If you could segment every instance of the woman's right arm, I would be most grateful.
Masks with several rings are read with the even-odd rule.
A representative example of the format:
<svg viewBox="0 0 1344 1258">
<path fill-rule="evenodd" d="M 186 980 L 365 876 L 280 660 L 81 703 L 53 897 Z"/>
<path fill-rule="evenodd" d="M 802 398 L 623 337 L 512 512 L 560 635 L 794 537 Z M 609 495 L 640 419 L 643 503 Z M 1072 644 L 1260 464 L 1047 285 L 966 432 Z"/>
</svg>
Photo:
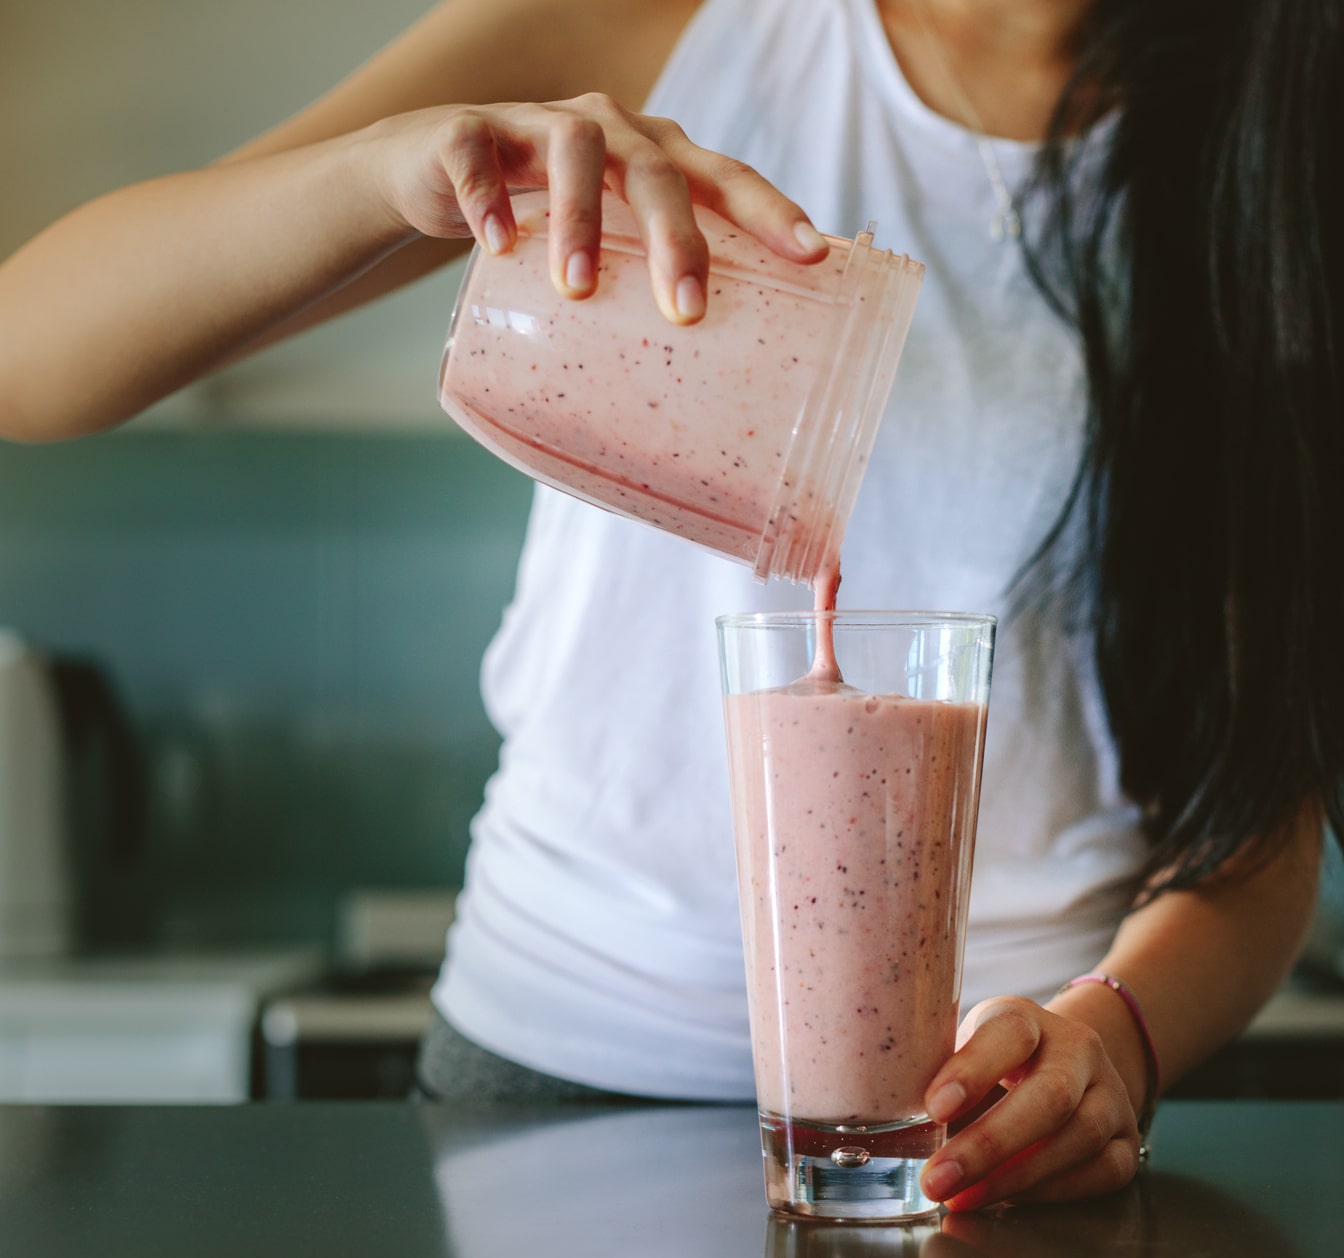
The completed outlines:
<svg viewBox="0 0 1344 1258">
<path fill-rule="evenodd" d="M 309 109 L 213 166 L 117 190 L 74 211 L 29 242 L 0 267 L 0 437 L 51 441 L 111 427 L 202 374 L 429 271 L 477 238 L 493 249 L 509 248 L 514 232 L 508 188 L 550 184 L 553 198 L 552 271 L 557 286 L 575 298 L 591 292 L 603 182 L 629 199 L 647 238 L 654 291 L 668 318 L 689 323 L 702 313 L 706 257 L 691 211 L 692 199 L 712 205 L 781 252 L 804 261 L 821 256 L 801 211 L 752 172 L 695 146 L 671 123 L 634 114 L 695 5 L 688 0 L 449 0 Z M 561 103 L 482 105 L 473 101 L 554 99 Z"/>
</svg>

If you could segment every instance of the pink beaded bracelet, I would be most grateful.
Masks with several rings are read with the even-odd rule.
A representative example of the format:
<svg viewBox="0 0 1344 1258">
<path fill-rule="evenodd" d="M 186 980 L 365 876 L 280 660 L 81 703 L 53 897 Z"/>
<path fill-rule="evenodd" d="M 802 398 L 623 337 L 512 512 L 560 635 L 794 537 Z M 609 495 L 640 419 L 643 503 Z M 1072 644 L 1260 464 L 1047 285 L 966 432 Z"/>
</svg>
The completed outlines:
<svg viewBox="0 0 1344 1258">
<path fill-rule="evenodd" d="M 1145 1098 L 1138 1117 L 1142 1156 L 1146 1158 L 1148 1133 L 1153 1118 L 1160 1089 L 1160 1069 L 1156 1049 L 1140 1003 L 1128 985 L 1112 975 L 1101 972 L 1092 972 L 1072 979 L 1061 985 L 1058 995 L 1086 983 L 1099 983 L 1111 989 L 1124 1001 L 1139 1032 L 1145 1054 L 1147 1078 Z"/>
</svg>

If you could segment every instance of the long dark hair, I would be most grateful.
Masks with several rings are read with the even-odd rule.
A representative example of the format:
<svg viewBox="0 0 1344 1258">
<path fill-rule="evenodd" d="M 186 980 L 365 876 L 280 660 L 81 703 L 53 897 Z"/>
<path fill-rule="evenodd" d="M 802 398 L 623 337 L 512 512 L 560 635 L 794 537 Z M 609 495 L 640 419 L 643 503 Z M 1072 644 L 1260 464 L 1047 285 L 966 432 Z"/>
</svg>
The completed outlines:
<svg viewBox="0 0 1344 1258">
<path fill-rule="evenodd" d="M 1071 589 L 1090 630 L 1126 793 L 1141 805 L 1152 848 L 1148 872 L 1154 891 L 1197 885 L 1242 852 L 1271 852 L 1305 806 L 1322 805 L 1337 835 L 1344 836 L 1344 210 L 1338 163 L 1344 159 L 1344 0 L 1100 0 L 1083 38 L 1078 72 L 1061 101 L 1036 179 L 1054 208 L 1027 251 L 1039 285 L 1080 330 L 1090 382 L 1086 445 L 1073 498 L 1051 541 L 1078 523 L 1083 552 Z M 1078 178 L 1076 133 L 1106 114 L 1110 146 L 1091 178 Z"/>
</svg>

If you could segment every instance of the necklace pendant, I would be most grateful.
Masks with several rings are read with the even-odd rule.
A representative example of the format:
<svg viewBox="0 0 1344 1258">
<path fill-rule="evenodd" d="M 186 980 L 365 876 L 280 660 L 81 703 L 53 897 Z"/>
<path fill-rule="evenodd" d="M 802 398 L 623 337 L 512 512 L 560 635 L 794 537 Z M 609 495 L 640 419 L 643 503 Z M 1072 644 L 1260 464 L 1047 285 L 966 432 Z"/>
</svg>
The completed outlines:
<svg viewBox="0 0 1344 1258">
<path fill-rule="evenodd" d="M 1011 205 L 1006 205 L 997 212 L 991 220 L 990 227 L 990 237 L 998 243 L 1007 239 L 1015 240 L 1021 237 L 1021 222 L 1020 217 L 1015 207 Z"/>
</svg>

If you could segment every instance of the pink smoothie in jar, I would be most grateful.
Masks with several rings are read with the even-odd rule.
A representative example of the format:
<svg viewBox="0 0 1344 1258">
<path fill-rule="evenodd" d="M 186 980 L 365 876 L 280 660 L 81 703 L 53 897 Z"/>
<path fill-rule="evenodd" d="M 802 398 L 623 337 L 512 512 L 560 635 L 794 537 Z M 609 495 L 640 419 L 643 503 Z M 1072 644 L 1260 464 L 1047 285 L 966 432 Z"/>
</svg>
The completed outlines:
<svg viewBox="0 0 1344 1258">
<path fill-rule="evenodd" d="M 696 210 L 711 251 L 707 317 L 692 327 L 673 326 L 660 314 L 650 290 L 643 247 L 627 206 L 608 193 L 596 294 L 577 303 L 555 293 L 547 265 L 548 197 L 542 191 L 515 198 L 518 243 L 508 255 L 474 254 L 454 309 L 441 371 L 440 403 L 459 425 L 498 456 L 545 483 L 748 564 L 762 580 L 775 575 L 810 583 L 824 565 L 835 562 L 909 326 L 924 268 L 909 258 L 873 248 L 871 228 L 849 241 L 829 237 L 830 255 L 814 267 L 790 263 L 707 209 Z"/>
</svg>

